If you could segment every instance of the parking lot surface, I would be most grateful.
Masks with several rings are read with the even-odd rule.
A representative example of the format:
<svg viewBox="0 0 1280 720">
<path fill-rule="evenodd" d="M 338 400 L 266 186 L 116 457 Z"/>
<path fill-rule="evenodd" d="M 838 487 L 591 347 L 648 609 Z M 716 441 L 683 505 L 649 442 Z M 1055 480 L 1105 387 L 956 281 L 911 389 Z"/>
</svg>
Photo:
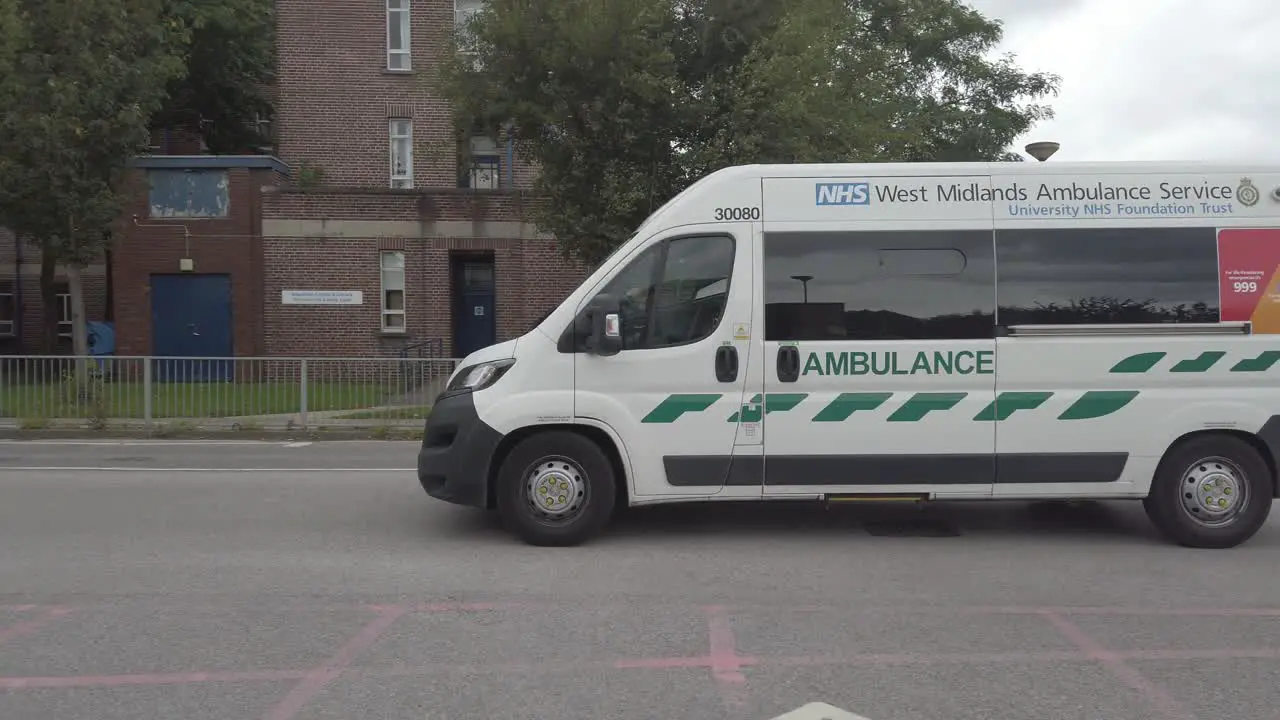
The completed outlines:
<svg viewBox="0 0 1280 720">
<path fill-rule="evenodd" d="M 413 443 L 155 443 L 0 443 L 0 717 L 9 720 L 424 718 L 770 718 L 814 700 L 877 720 L 1273 717 L 1280 702 L 1280 584 L 1274 580 L 1280 537 L 1275 521 L 1245 546 L 1223 552 L 1169 546 L 1153 532 L 1136 503 L 1035 506 L 1013 503 L 829 510 L 807 505 L 672 507 L 630 511 L 605 537 L 577 549 L 524 547 L 504 534 L 488 514 L 434 502 L 415 484 Z"/>
</svg>

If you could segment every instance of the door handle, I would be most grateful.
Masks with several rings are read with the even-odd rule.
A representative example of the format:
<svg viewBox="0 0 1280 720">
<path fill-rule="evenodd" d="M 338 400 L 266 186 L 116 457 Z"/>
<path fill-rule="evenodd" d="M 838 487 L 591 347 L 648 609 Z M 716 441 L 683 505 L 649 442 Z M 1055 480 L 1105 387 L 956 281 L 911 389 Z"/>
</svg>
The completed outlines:
<svg viewBox="0 0 1280 720">
<path fill-rule="evenodd" d="M 794 382 L 798 379 L 800 372 L 800 358 L 798 350 L 795 346 L 779 346 L 777 354 L 777 372 L 778 380 L 782 382 Z"/>
<path fill-rule="evenodd" d="M 738 373 L 738 355 L 736 347 L 730 345 L 717 347 L 715 354 L 715 369 L 716 377 L 719 382 L 732 382 L 736 380 Z"/>
</svg>

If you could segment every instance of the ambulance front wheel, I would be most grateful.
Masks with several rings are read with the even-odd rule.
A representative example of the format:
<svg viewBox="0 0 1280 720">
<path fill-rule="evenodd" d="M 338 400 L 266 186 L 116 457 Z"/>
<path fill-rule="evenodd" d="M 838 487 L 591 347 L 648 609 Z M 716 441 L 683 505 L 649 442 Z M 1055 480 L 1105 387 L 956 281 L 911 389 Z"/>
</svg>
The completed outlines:
<svg viewBox="0 0 1280 720">
<path fill-rule="evenodd" d="M 1148 496 L 1144 501 L 1144 507 L 1150 519 L 1165 536 L 1184 546 L 1200 548 L 1228 548 L 1236 546 L 1251 538 L 1264 524 L 1271 510 L 1273 481 L 1269 467 L 1257 450 L 1246 441 L 1226 433 L 1195 437 L 1172 448 L 1159 464 Z"/>
<path fill-rule="evenodd" d="M 506 457 L 498 471 L 497 494 L 498 511 L 509 530 L 529 544 L 539 546 L 570 546 L 579 544 L 599 533 L 610 520 L 616 499 L 615 473 L 609 458 L 597 444 L 583 435 L 567 431 L 548 431 L 522 439 Z"/>
</svg>

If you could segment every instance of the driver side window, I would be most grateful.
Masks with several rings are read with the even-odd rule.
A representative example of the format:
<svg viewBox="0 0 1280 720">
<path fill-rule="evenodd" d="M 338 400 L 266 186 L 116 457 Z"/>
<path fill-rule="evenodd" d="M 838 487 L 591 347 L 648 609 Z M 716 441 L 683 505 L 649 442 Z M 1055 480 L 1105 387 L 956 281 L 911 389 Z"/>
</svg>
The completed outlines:
<svg viewBox="0 0 1280 720">
<path fill-rule="evenodd" d="M 645 250 L 633 260 L 600 291 L 619 300 L 620 314 L 621 350 L 653 349 L 689 344 L 706 338 L 716 330 L 725 311 L 734 262 L 735 242 L 728 236 L 693 236 L 666 240 Z M 584 338 L 575 338 L 575 351 L 582 352 Z"/>
<path fill-rule="evenodd" d="M 644 349 L 648 326 L 648 311 L 655 288 L 655 271 L 663 246 L 660 242 L 645 250 L 607 284 L 601 293 L 610 295 L 618 300 L 622 350 Z"/>
</svg>

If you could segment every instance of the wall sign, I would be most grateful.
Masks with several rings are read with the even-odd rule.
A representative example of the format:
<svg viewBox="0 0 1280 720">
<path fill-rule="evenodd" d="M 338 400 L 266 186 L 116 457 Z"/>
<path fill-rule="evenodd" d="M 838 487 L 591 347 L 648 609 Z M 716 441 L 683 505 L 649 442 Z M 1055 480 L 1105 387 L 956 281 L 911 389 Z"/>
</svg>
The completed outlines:
<svg viewBox="0 0 1280 720">
<path fill-rule="evenodd" d="M 281 302 L 285 305 L 363 305 L 363 291 L 349 290 L 283 290 Z"/>
<path fill-rule="evenodd" d="M 1221 229 L 1218 235 L 1221 320 L 1225 322 L 1251 321 L 1254 334 L 1280 334 L 1280 229 Z"/>
</svg>

